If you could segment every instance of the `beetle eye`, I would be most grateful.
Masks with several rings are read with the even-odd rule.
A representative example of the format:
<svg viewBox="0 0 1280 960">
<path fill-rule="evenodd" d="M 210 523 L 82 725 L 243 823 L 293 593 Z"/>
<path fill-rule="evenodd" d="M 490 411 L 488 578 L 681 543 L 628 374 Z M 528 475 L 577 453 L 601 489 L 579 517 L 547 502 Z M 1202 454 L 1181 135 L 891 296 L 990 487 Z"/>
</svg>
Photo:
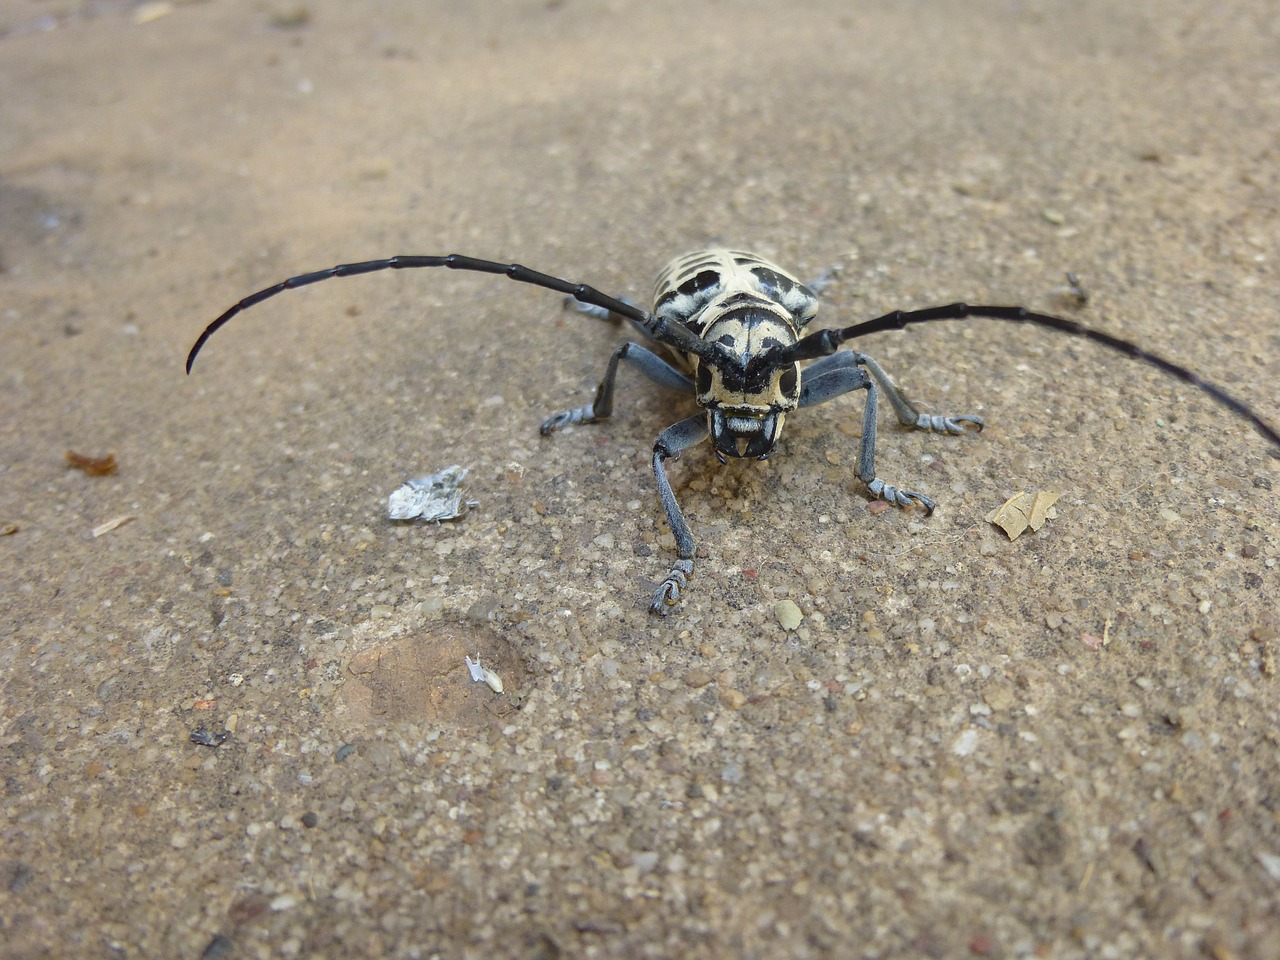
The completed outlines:
<svg viewBox="0 0 1280 960">
<path fill-rule="evenodd" d="M 780 377 L 779 384 L 781 392 L 788 397 L 796 393 L 797 387 L 797 369 L 793 366 L 783 372 Z"/>
<path fill-rule="evenodd" d="M 710 368 L 708 366 L 700 364 L 697 371 L 697 390 L 699 394 L 709 394 L 712 388 L 712 376 Z"/>
</svg>

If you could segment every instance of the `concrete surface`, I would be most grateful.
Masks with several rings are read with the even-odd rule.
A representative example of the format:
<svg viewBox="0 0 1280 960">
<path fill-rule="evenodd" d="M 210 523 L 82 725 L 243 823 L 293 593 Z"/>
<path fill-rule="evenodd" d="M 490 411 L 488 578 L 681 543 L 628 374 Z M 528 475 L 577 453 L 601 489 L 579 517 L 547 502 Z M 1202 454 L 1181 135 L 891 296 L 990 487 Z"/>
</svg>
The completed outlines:
<svg viewBox="0 0 1280 960">
<path fill-rule="evenodd" d="M 542 418 L 588 399 L 622 331 L 562 311 L 556 295 L 489 277 L 430 270 L 333 281 L 258 305 L 212 339 L 190 379 L 181 364 L 198 331 L 234 300 L 294 273 L 393 253 L 464 253 L 513 260 L 643 300 L 668 257 L 718 241 L 763 253 L 805 277 L 840 262 L 820 323 L 955 300 L 1027 304 L 1113 331 L 1190 365 L 1279 421 L 1280 16 L 1273 2 L 740 2 L 212 2 L 184 4 L 8 0 L 0 4 L 0 707 L 0 952 L 7 957 L 1280 957 L 1280 801 L 1276 688 L 1280 459 L 1248 425 L 1188 386 L 1078 339 L 991 322 L 937 324 L 861 341 L 929 411 L 986 416 L 984 434 L 944 439 L 883 427 L 880 475 L 938 499 L 932 518 L 870 508 L 853 468 L 861 405 L 855 397 L 793 417 L 774 460 L 720 467 L 704 445 L 671 470 L 703 552 L 688 600 L 665 620 L 644 609 L 673 556 L 647 463 L 654 435 L 689 410 L 688 400 L 625 376 L 614 421 L 539 438 Z M 476 511 L 452 525 L 399 527 L 384 520 L 385 496 L 405 479 L 455 463 L 468 466 Z M 1012 543 L 983 517 L 1019 489 L 1061 492 L 1056 518 Z M 469 679 L 462 657 L 477 655 L 503 678 L 503 695 Z M 69 468 L 65 451 L 118 458 L 114 476 Z M 1090 292 L 1082 309 L 1061 291 L 1069 269 Z M 804 618 L 784 631 L 784 599 Z"/>
</svg>

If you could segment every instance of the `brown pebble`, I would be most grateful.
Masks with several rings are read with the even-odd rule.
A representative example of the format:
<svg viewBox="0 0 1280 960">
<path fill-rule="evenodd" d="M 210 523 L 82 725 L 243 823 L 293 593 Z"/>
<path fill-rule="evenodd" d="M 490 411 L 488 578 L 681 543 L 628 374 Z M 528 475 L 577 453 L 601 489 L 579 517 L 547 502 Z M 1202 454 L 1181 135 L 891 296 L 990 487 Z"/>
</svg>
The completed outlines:
<svg viewBox="0 0 1280 960">
<path fill-rule="evenodd" d="M 994 949 L 994 943 L 991 937 L 984 934 L 979 934 L 974 936 L 970 939 L 968 947 L 971 954 L 977 956 L 990 956 Z"/>
<path fill-rule="evenodd" d="M 230 922 L 238 926 L 252 921 L 267 911 L 269 902 L 266 897 L 255 895 L 250 895 L 231 903 L 227 910 L 227 917 Z"/>
<path fill-rule="evenodd" d="M 721 692 L 721 702 L 730 709 L 737 710 L 746 704 L 747 700 L 746 695 L 735 689 L 729 689 Z"/>
</svg>

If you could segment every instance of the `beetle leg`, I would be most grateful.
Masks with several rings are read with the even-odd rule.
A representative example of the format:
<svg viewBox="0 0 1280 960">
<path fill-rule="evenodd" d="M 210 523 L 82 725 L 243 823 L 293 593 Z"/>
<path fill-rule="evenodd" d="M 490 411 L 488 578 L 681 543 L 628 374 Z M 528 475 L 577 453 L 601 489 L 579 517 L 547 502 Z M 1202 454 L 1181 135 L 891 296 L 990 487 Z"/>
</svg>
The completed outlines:
<svg viewBox="0 0 1280 960">
<path fill-rule="evenodd" d="M 565 306 L 577 312 L 596 319 L 605 320 L 614 320 L 616 315 L 605 307 L 595 305 L 586 303 L 581 303 L 570 297 L 565 298 Z"/>
<path fill-rule="evenodd" d="M 811 280 L 805 283 L 806 287 L 815 294 L 821 295 L 827 289 L 836 283 L 840 272 L 843 267 L 843 263 L 836 263 L 824 269 Z"/>
<path fill-rule="evenodd" d="M 693 572 L 696 544 L 673 492 L 665 468 L 665 460 L 676 458 L 684 451 L 707 438 L 709 431 L 707 414 L 700 413 L 670 426 L 658 436 L 654 446 L 653 467 L 658 486 L 660 499 L 677 546 L 677 558 L 670 571 L 654 593 L 650 607 L 652 613 L 662 613 L 677 603 Z"/>
<path fill-rule="evenodd" d="M 580 302 L 571 296 L 566 298 L 564 302 L 566 307 L 580 313 L 596 319 L 605 320 L 617 320 L 623 318 L 606 307 L 595 304 Z M 637 305 L 628 297 L 619 297 L 619 302 L 631 307 L 638 309 Z"/>
<path fill-rule="evenodd" d="M 565 305 L 576 312 L 596 319 L 615 322 L 624 319 L 642 336 L 649 338 L 649 332 L 644 326 L 632 316 L 622 316 L 606 307 L 577 301 L 573 296 L 565 298 Z M 637 309 L 636 305 L 630 298 L 622 297 L 619 302 L 629 307 Z"/>
<path fill-rule="evenodd" d="M 965 414 L 954 416 L 933 415 L 919 412 L 914 405 L 893 382 L 885 370 L 870 356 L 854 351 L 854 356 L 859 364 L 865 366 L 883 390 L 894 410 L 899 422 L 905 426 L 924 431 L 954 434 L 966 433 L 966 427 L 971 426 L 978 432 L 982 431 L 984 420 L 977 415 Z"/>
<path fill-rule="evenodd" d="M 908 508 L 915 504 L 923 506 L 927 514 L 932 514 L 936 503 L 930 498 L 916 491 L 896 487 L 876 477 L 874 466 L 874 456 L 877 433 L 878 395 L 876 384 L 868 377 L 865 384 L 867 392 L 864 410 L 864 418 L 858 465 L 858 475 L 873 496 L 902 508 Z"/>
<path fill-rule="evenodd" d="M 874 456 L 878 425 L 878 385 L 884 389 L 902 424 L 918 429 L 952 433 L 964 432 L 964 423 L 981 427 L 982 419 L 969 415 L 952 418 L 919 414 L 892 382 L 879 364 L 864 354 L 850 351 L 837 353 L 819 360 L 803 371 L 800 407 L 817 405 L 858 389 L 867 391 L 857 473 L 873 496 L 899 507 L 922 506 L 931 514 L 936 506 L 932 499 L 916 491 L 897 487 L 882 480 L 875 475 Z"/>
<path fill-rule="evenodd" d="M 693 391 L 693 384 L 688 378 L 665 360 L 639 344 L 632 342 L 626 342 L 616 349 L 609 360 L 605 375 L 598 387 L 593 403 L 558 413 L 547 419 L 541 426 L 540 431 L 544 436 L 572 424 L 595 422 L 608 419 L 612 413 L 616 378 L 619 362 L 624 359 L 643 373 L 651 380 L 663 386 L 688 393 Z"/>
</svg>

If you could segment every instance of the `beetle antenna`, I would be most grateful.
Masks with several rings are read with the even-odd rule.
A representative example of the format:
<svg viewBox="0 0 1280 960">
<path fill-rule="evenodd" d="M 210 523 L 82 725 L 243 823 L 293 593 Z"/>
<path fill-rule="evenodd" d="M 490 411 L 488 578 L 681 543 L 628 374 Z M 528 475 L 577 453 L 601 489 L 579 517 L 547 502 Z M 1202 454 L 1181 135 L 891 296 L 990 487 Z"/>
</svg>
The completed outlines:
<svg viewBox="0 0 1280 960">
<path fill-rule="evenodd" d="M 326 269 L 292 277 L 242 299 L 214 320 L 200 335 L 191 349 L 186 361 L 186 373 L 190 373 L 197 355 L 211 336 L 238 314 L 282 292 L 333 278 L 359 275 L 391 269 L 442 267 L 453 269 L 503 275 L 515 281 L 534 285 L 565 294 L 584 304 L 600 307 L 634 322 L 649 336 L 680 351 L 706 357 L 712 354 L 712 346 L 691 330 L 643 311 L 621 300 L 602 293 L 591 286 L 566 280 L 532 270 L 519 264 L 484 260 L 457 254 L 440 256 L 403 256 L 339 265 Z"/>
<path fill-rule="evenodd" d="M 978 317 L 1045 327 L 1095 342 L 1159 369 L 1173 377 L 1196 387 L 1247 421 L 1274 446 L 1280 449 L 1280 432 L 1240 399 L 1186 367 L 1147 350 L 1130 341 L 1084 325 L 1074 320 L 1032 312 L 1022 307 L 979 305 L 954 303 L 913 311 L 897 311 L 841 329 L 819 331 L 803 338 L 791 346 L 774 352 L 771 362 L 778 366 L 797 361 L 813 359 L 834 353 L 848 340 L 875 333 L 903 329 L 910 325 L 941 320 L 956 320 Z"/>
</svg>

